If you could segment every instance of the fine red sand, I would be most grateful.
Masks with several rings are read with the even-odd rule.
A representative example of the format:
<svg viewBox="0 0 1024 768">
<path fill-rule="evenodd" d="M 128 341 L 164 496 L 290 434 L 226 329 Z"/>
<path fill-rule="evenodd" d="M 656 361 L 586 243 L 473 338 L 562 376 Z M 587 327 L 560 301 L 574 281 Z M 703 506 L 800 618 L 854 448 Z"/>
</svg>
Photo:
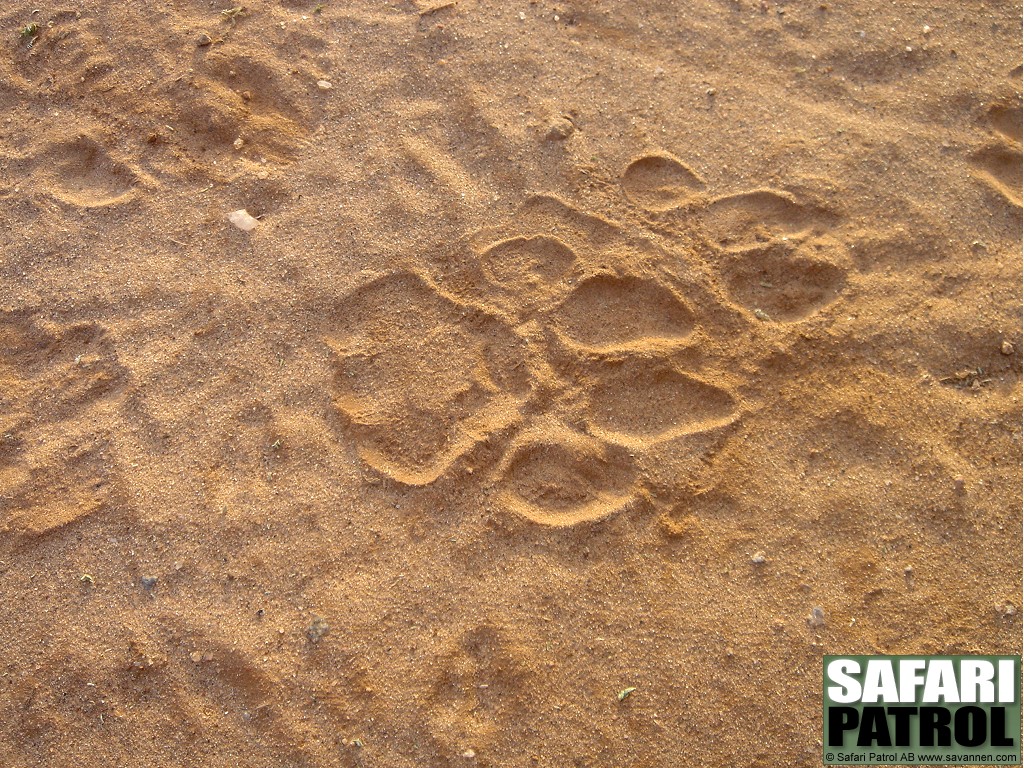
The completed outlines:
<svg viewBox="0 0 1024 768">
<path fill-rule="evenodd" d="M 821 655 L 828 653 L 1021 653 L 1021 9 L 1019 3 L 659 1 L 256 2 L 235 8 L 189 0 L 33 5 L 13 0 L 0 14 L 0 766 L 381 766 L 719 767 L 821 765 Z M 243 209 L 260 221 L 250 232 L 232 226 L 227 214 Z"/>
</svg>

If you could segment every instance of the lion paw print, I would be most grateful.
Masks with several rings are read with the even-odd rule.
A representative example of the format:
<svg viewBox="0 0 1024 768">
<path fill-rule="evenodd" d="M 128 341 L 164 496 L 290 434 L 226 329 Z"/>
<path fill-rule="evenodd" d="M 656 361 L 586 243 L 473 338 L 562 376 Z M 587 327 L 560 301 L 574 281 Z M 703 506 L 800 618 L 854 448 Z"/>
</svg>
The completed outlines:
<svg viewBox="0 0 1024 768">
<path fill-rule="evenodd" d="M 353 292 L 340 308 L 337 332 L 327 340 L 337 357 L 334 401 L 355 439 L 360 457 L 375 470 L 408 485 L 427 485 L 444 477 L 477 473 L 491 483 L 504 509 L 547 526 L 568 526 L 609 517 L 651 493 L 659 467 L 667 461 L 682 472 L 699 472 L 703 457 L 728 438 L 747 407 L 738 392 L 743 383 L 733 341 L 761 322 L 784 326 L 808 317 L 839 298 L 847 276 L 829 233 L 835 216 L 780 191 L 760 190 L 716 197 L 706 194 L 702 180 L 670 155 L 652 155 L 633 162 L 622 175 L 621 190 L 641 226 L 631 228 L 581 211 L 550 195 L 531 196 L 508 223 L 471 234 L 466 257 L 448 260 L 430 276 L 409 271 L 383 276 Z M 666 224 L 666 216 L 690 223 L 681 229 Z"/>
</svg>

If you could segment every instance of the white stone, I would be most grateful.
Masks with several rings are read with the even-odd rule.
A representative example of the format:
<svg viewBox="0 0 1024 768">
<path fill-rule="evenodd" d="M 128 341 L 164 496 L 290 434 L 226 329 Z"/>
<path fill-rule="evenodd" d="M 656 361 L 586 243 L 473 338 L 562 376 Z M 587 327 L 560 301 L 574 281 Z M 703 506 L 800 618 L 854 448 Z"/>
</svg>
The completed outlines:
<svg viewBox="0 0 1024 768">
<path fill-rule="evenodd" d="M 228 219 L 233 225 L 242 230 L 247 232 L 256 228 L 259 223 L 259 221 L 248 213 L 245 209 L 239 209 L 228 214 Z"/>
</svg>

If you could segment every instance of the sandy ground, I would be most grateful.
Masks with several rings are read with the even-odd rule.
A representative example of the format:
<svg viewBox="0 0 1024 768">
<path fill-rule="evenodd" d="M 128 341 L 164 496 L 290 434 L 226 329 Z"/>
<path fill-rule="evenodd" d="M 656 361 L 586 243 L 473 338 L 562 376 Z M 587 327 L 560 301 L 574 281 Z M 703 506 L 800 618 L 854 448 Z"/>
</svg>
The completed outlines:
<svg viewBox="0 0 1024 768">
<path fill-rule="evenodd" d="M 0 758 L 2 766 L 819 766 L 822 654 L 1021 652 L 1021 6 L 994 2 L 475 2 L 249 2 L 242 11 L 190 0 L 29 4 L 14 0 L 0 11 Z M 242 207 L 260 221 L 251 233 L 232 227 L 226 215 Z"/>
</svg>

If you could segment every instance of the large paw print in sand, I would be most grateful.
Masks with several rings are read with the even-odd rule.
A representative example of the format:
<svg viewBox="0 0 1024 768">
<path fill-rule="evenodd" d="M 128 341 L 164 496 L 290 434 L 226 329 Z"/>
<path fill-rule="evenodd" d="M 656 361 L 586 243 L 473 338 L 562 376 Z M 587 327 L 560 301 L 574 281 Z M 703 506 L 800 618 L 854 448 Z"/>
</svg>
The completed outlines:
<svg viewBox="0 0 1024 768">
<path fill-rule="evenodd" d="M 374 281 L 349 296 L 339 316 L 337 334 L 328 340 L 338 357 L 335 404 L 345 414 L 358 441 L 360 456 L 374 468 L 408 485 L 426 485 L 438 479 L 479 443 L 513 425 L 530 392 L 530 377 L 525 363 L 526 343 L 500 318 L 479 307 L 464 303 L 446 294 L 427 278 L 411 273 L 401 273 Z"/>
<path fill-rule="evenodd" d="M 379 278 L 349 295 L 338 313 L 340 327 L 328 340 L 337 357 L 335 404 L 346 419 L 363 461 L 390 478 L 413 486 L 455 477 L 484 477 L 505 509 L 536 523 L 563 527 L 608 517 L 657 492 L 659 468 L 667 462 L 675 473 L 697 472 L 704 456 L 732 435 L 747 406 L 739 393 L 744 382 L 741 340 L 762 322 L 785 328 L 808 318 L 838 299 L 847 278 L 839 245 L 828 235 L 836 216 L 787 193 L 766 189 L 714 196 L 695 173 L 674 157 L 660 153 L 637 159 L 625 171 L 619 185 L 632 227 L 583 212 L 554 197 L 540 194 L 527 200 L 510 222 L 469 235 L 462 250 L 423 273 L 404 272 Z"/>
<path fill-rule="evenodd" d="M 111 437 L 102 425 L 113 417 L 116 421 L 127 377 L 105 328 L 94 322 L 66 324 L 43 320 L 42 316 L 26 312 L 0 311 L 0 542 L 29 541 L 109 509 L 122 509 L 125 505 L 118 469 L 111 455 Z"/>
</svg>

